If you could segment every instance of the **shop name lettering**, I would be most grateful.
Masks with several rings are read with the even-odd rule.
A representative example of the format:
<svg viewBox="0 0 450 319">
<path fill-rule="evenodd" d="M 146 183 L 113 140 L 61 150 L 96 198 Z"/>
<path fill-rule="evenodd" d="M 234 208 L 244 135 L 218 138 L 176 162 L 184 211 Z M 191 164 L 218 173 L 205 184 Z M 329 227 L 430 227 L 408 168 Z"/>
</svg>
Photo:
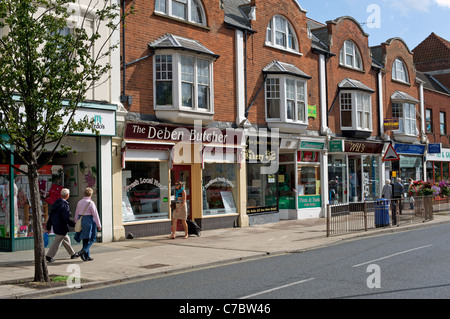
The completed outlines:
<svg viewBox="0 0 450 319">
<path fill-rule="evenodd" d="M 102 124 L 102 117 L 99 115 L 95 115 L 94 118 L 93 128 L 97 130 L 105 129 L 106 128 L 104 124 Z"/>
<path fill-rule="evenodd" d="M 263 154 L 255 154 L 252 150 L 248 149 L 247 151 L 246 149 L 246 160 L 249 161 L 257 161 L 265 163 L 270 161 L 274 161 L 277 157 L 276 155 L 277 153 L 273 151 L 265 150 L 267 151 Z"/>
<path fill-rule="evenodd" d="M 166 190 L 169 188 L 166 186 L 164 186 L 159 183 L 159 181 L 153 178 L 141 178 L 137 179 L 132 183 L 127 186 L 126 187 L 126 191 L 128 191 L 139 185 L 144 184 L 150 184 L 154 185 L 160 189 L 162 190 Z"/>
<path fill-rule="evenodd" d="M 360 143 L 350 143 L 349 151 L 352 152 L 356 152 L 363 153 L 365 150 L 366 146 L 364 144 Z"/>
<path fill-rule="evenodd" d="M 207 129 L 203 132 L 196 129 L 177 128 L 171 131 L 166 127 L 162 128 L 158 128 L 151 126 L 147 127 L 143 127 L 139 125 L 132 125 L 132 134 L 146 134 L 148 139 L 152 139 L 167 140 L 178 141 L 182 140 L 186 141 L 209 142 L 213 142 L 224 143 L 229 135 L 226 134 L 224 135 L 220 130 L 216 129 Z"/>
</svg>

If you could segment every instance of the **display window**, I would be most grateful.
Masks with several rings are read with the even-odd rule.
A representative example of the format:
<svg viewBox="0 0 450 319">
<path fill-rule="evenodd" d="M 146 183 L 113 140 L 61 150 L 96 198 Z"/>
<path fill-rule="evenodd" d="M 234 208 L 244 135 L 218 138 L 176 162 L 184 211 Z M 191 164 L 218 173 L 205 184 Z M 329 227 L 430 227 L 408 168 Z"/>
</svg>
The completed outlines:
<svg viewBox="0 0 450 319">
<path fill-rule="evenodd" d="M 297 181 L 298 203 L 298 208 L 308 208 L 321 207 L 321 182 L 320 165 L 319 161 L 320 157 L 320 153 L 311 151 L 299 151 L 297 154 Z"/>
<path fill-rule="evenodd" d="M 328 155 L 328 178 L 329 200 L 330 204 L 347 203 L 347 172 L 346 155 Z"/>
<path fill-rule="evenodd" d="M 62 144 L 72 146 L 72 151 L 62 155 L 58 153 L 54 154 L 51 163 L 42 167 L 38 171 L 38 183 L 40 198 L 39 212 L 45 229 L 52 206 L 56 200 L 60 198 L 62 188 L 70 189 L 69 205 L 71 209 L 71 218 L 75 218 L 75 209 L 79 200 L 83 198 L 83 191 L 86 187 L 90 187 L 94 190 L 93 201 L 97 203 L 98 188 L 97 147 L 96 137 L 70 136 L 63 139 Z M 10 199 L 10 166 L 4 159 L 0 165 L 0 238 L 10 238 L 13 233 L 15 238 L 28 237 L 33 237 L 33 225 L 29 181 L 27 175 L 23 173 L 28 168 L 16 158 L 17 162 L 14 166 L 13 200 Z M 14 218 L 13 229 L 11 229 L 11 218 Z M 14 202 L 14 208 L 11 207 L 10 202 Z"/>
<path fill-rule="evenodd" d="M 233 163 L 205 163 L 203 170 L 203 216 L 209 216 L 227 214 L 237 214 L 237 205 L 236 207 L 238 192 L 237 169 L 237 164 Z"/>
<path fill-rule="evenodd" d="M 169 219 L 169 173 L 167 161 L 155 162 L 140 162 L 126 161 L 125 168 L 122 172 L 123 178 L 125 179 L 122 200 L 123 208 L 122 206 L 123 223 L 147 220 Z"/>
<path fill-rule="evenodd" d="M 278 211 L 278 199 L 277 178 L 277 174 L 261 174 L 261 168 L 271 166 L 268 164 L 247 164 L 247 214 L 260 213 L 266 213 Z"/>
<path fill-rule="evenodd" d="M 297 196 L 295 192 L 296 174 L 296 168 L 295 153 L 291 153 L 289 154 L 280 154 L 279 160 L 280 160 L 279 168 L 278 173 L 278 180 L 279 202 L 279 209 L 296 209 L 296 205 L 295 201 Z"/>
<path fill-rule="evenodd" d="M 10 182 L 9 165 L 0 165 L 0 238 L 10 238 L 10 211 L 11 213 L 10 206 Z"/>
</svg>

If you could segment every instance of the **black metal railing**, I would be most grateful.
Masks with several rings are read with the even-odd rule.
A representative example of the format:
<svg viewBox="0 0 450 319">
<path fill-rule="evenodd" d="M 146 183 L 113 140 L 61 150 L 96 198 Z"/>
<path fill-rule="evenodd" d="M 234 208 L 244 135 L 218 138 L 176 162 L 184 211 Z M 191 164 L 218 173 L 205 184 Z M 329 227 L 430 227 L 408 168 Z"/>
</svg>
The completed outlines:
<svg viewBox="0 0 450 319">
<path fill-rule="evenodd" d="M 416 222 L 421 222 L 432 219 L 434 209 L 440 209 L 440 207 L 433 205 L 433 197 L 430 196 L 426 197 L 418 197 L 387 200 L 381 200 L 339 204 L 327 204 L 327 236 L 363 231 L 383 227 L 399 226 L 405 224 Z M 446 205 L 450 206 L 450 199 Z"/>
</svg>

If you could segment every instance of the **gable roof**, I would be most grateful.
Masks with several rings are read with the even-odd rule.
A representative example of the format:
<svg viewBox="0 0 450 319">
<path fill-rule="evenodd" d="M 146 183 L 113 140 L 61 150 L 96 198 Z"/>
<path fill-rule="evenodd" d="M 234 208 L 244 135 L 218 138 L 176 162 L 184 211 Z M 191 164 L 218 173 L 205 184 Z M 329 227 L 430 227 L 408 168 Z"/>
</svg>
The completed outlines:
<svg viewBox="0 0 450 319">
<path fill-rule="evenodd" d="M 338 85 L 339 88 L 342 89 L 359 90 L 366 91 L 372 93 L 376 92 L 375 91 L 358 80 L 348 78 L 344 78 Z"/>
<path fill-rule="evenodd" d="M 429 36 L 416 47 L 412 50 L 414 54 L 414 63 L 421 63 L 441 61 L 450 59 L 450 41 L 437 36 L 434 32 Z"/>
<path fill-rule="evenodd" d="M 219 56 L 201 44 L 199 41 L 178 36 L 170 34 L 165 34 L 165 35 L 154 41 L 148 44 L 152 49 L 174 49 L 185 50 L 197 53 L 203 54 L 210 55 L 217 59 Z"/>
<path fill-rule="evenodd" d="M 274 61 L 270 62 L 267 66 L 263 68 L 263 72 L 267 74 L 287 74 L 304 78 L 309 79 L 312 77 L 308 75 L 299 69 L 295 66 L 291 64 L 282 62 L 275 60 Z"/>
</svg>

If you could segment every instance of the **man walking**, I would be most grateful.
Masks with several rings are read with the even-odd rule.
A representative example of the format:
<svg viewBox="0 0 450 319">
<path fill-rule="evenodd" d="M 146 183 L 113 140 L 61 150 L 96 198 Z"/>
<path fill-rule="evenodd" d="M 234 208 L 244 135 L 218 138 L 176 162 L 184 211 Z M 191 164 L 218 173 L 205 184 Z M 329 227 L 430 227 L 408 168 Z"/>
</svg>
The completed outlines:
<svg viewBox="0 0 450 319">
<path fill-rule="evenodd" d="M 70 239 L 67 234 L 69 230 L 69 226 L 74 227 L 75 223 L 70 219 L 70 209 L 68 201 L 67 201 L 70 195 L 70 190 L 64 187 L 61 191 L 61 198 L 55 201 L 52 207 L 48 220 L 46 227 L 49 232 L 53 225 L 53 231 L 56 235 L 53 243 L 46 255 L 46 260 L 53 263 L 54 259 L 53 259 L 62 243 L 72 259 L 79 257 L 79 256 L 74 250 L 71 245 Z"/>
</svg>

